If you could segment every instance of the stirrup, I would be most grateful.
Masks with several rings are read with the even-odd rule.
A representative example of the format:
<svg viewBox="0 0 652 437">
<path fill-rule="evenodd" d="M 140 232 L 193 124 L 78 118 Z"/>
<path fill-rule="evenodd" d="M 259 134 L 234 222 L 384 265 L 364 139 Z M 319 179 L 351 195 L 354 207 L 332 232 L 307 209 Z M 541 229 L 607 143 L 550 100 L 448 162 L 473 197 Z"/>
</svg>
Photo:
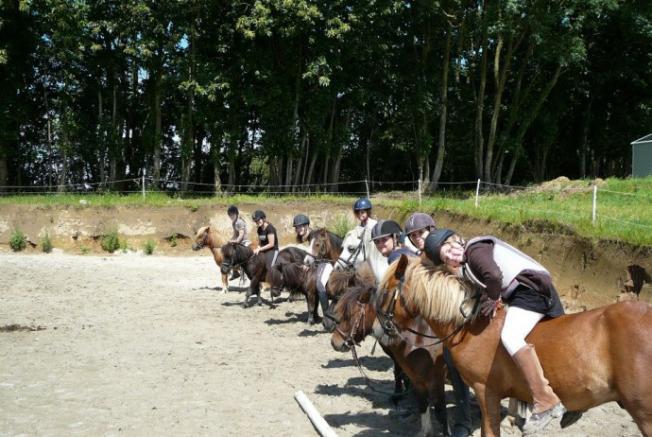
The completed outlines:
<svg viewBox="0 0 652 437">
<path fill-rule="evenodd" d="M 533 413 L 526 421 L 523 427 L 522 432 L 524 436 L 536 433 L 544 429 L 553 419 L 562 417 L 566 410 L 561 401 L 549 409 L 539 413 Z"/>
</svg>

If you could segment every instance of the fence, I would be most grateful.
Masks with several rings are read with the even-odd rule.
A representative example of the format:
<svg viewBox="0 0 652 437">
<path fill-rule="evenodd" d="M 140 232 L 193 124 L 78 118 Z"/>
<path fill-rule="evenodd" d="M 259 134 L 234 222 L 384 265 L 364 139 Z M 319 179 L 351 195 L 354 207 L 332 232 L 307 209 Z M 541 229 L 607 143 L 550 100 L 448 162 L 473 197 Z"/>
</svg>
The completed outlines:
<svg viewBox="0 0 652 437">
<path fill-rule="evenodd" d="M 447 181 L 437 182 L 437 192 L 428 192 L 419 180 L 389 181 L 365 180 L 367 179 L 331 183 L 287 185 L 243 184 L 223 184 L 217 185 L 210 183 L 184 182 L 173 180 L 161 180 L 157 181 L 150 177 L 135 178 L 118 180 L 107 183 L 88 183 L 35 186 L 0 186 L 0 196 L 39 194 L 43 195 L 56 194 L 81 194 L 104 193 L 127 194 L 139 193 L 144 197 L 153 192 L 182 195 L 220 195 L 224 196 L 240 194 L 261 195 L 291 195 L 306 196 L 317 195 L 368 196 L 398 192 L 399 199 L 406 199 L 406 195 L 421 205 L 424 199 L 453 193 L 464 198 L 473 197 L 475 208 L 480 208 L 491 199 L 491 194 L 506 194 L 536 190 L 538 186 L 519 186 L 494 183 L 480 180 L 452 182 Z M 533 209 L 526 205 L 511 205 L 501 204 L 501 208 L 525 212 L 535 212 L 541 215 L 561 217 L 560 222 L 565 222 L 564 217 L 574 220 L 590 220 L 593 227 L 598 225 L 598 219 L 639 227 L 643 229 L 652 229 L 652 225 L 599 213 L 599 194 L 622 196 L 640 199 L 652 200 L 652 195 L 614 191 L 592 185 L 591 212 L 580 209 L 553 210 Z"/>
</svg>

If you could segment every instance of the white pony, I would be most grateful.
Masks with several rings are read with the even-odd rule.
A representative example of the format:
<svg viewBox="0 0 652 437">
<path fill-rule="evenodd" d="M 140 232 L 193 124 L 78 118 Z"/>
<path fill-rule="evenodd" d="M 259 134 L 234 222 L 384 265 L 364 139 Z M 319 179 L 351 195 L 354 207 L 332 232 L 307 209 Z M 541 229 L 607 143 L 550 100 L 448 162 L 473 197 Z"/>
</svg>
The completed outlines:
<svg viewBox="0 0 652 437">
<path fill-rule="evenodd" d="M 342 245 L 342 252 L 338 260 L 335 265 L 335 270 L 342 270 L 350 267 L 354 267 L 367 260 L 371 266 L 377 281 L 379 284 L 388 266 L 387 259 L 379 252 L 371 239 L 370 230 L 359 226 L 346 233 Z"/>
</svg>

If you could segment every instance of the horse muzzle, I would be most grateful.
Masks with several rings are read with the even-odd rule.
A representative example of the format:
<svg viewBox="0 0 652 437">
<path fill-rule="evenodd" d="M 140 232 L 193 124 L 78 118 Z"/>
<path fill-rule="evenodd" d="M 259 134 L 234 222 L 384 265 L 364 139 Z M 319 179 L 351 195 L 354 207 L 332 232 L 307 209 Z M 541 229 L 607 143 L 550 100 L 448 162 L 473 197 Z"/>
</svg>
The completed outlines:
<svg viewBox="0 0 652 437">
<path fill-rule="evenodd" d="M 342 352 L 348 352 L 350 349 L 350 347 L 346 340 L 342 339 L 340 335 L 336 335 L 334 334 L 331 338 L 331 345 L 335 351 Z"/>
<path fill-rule="evenodd" d="M 192 250 L 195 251 L 201 250 L 203 247 L 204 246 L 197 243 L 194 243 L 192 246 Z"/>
<path fill-rule="evenodd" d="M 220 267 L 221 273 L 224 274 L 228 274 L 231 269 L 231 268 L 230 264 L 223 262 Z"/>
</svg>

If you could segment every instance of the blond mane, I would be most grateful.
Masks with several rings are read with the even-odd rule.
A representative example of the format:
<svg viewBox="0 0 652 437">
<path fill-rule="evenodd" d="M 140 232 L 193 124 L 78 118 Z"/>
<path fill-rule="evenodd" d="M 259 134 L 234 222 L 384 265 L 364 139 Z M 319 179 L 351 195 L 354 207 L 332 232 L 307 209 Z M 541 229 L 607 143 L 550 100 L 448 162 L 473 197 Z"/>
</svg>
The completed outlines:
<svg viewBox="0 0 652 437">
<path fill-rule="evenodd" d="M 196 239 L 200 238 L 204 233 L 208 232 L 210 237 L 212 240 L 215 247 L 218 248 L 225 244 L 226 244 L 227 240 L 220 233 L 213 231 L 210 225 L 199 228 L 195 236 L 195 240 Z"/>
<path fill-rule="evenodd" d="M 408 307 L 417 311 L 426 319 L 445 324 L 452 323 L 456 326 L 463 324 L 465 320 L 460 310 L 460 306 L 464 303 L 463 307 L 465 314 L 471 314 L 473 307 L 473 301 L 464 302 L 466 289 L 465 285 L 461 279 L 448 271 L 437 268 L 430 262 L 419 258 L 411 258 L 405 271 L 402 292 Z M 386 289 L 388 282 L 394 274 L 399 263 L 395 262 L 390 266 L 381 283 L 380 290 L 391 291 Z"/>
</svg>

